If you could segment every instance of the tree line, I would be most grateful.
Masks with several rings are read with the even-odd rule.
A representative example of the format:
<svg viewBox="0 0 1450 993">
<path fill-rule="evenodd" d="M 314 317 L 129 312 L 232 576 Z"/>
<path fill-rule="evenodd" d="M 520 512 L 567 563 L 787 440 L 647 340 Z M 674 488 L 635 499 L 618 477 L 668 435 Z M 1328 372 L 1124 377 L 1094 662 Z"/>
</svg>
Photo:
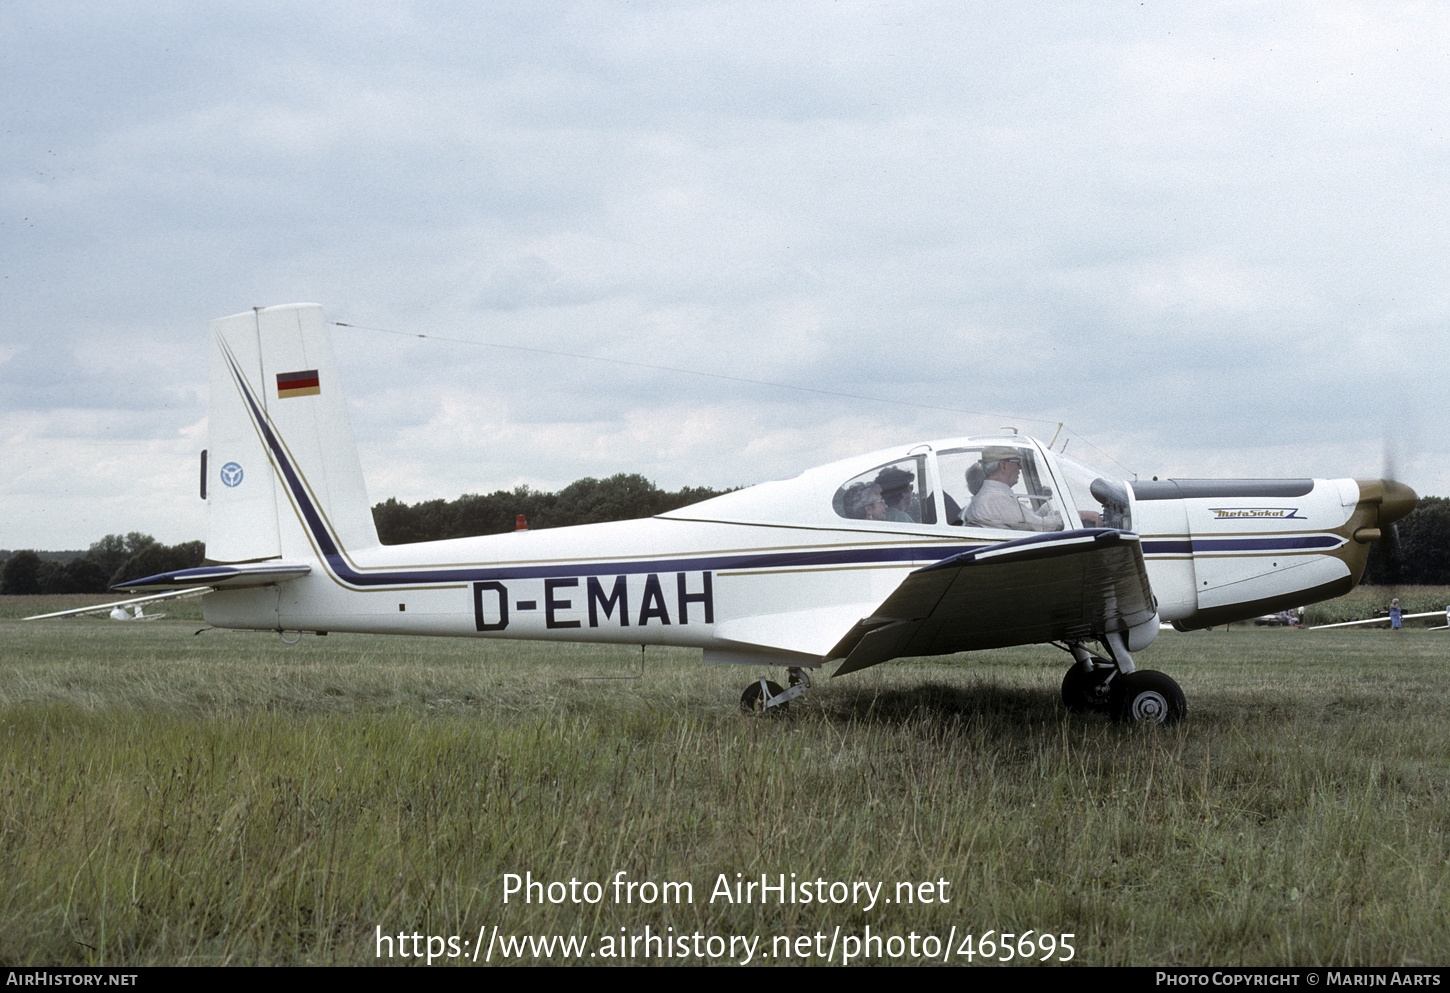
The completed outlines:
<svg viewBox="0 0 1450 993">
<path fill-rule="evenodd" d="M 674 492 L 661 490 L 642 475 L 620 473 L 605 479 L 582 478 L 554 494 L 525 486 L 485 494 L 469 494 L 452 501 L 432 500 L 410 505 L 391 499 L 373 506 L 373 514 L 380 540 L 386 545 L 500 533 L 516 530 L 516 518 L 523 514 L 530 529 L 548 528 L 650 517 L 728 492 L 701 487 L 686 487 Z"/>
<path fill-rule="evenodd" d="M 1438 497 L 1423 497 L 1414 511 L 1397 523 L 1398 543 L 1391 539 L 1375 543 L 1372 547 L 1363 582 L 1375 585 L 1450 585 L 1450 499 Z"/>
<path fill-rule="evenodd" d="M 31 549 L 8 553 L 0 577 L 0 594 L 9 595 L 104 593 L 114 584 L 151 575 L 200 566 L 204 560 L 204 541 L 193 541 L 172 545 L 162 544 L 149 535 L 133 531 L 125 536 L 112 534 L 95 543 L 84 553 L 63 561 L 47 557 Z"/>
<path fill-rule="evenodd" d="M 554 494 L 522 486 L 510 491 L 464 495 L 453 501 L 433 500 L 410 505 L 391 499 L 373 506 L 373 516 L 383 544 L 398 544 L 514 531 L 518 515 L 525 516 L 529 528 L 546 528 L 650 517 L 724 493 L 700 486 L 665 492 L 639 474 L 619 474 L 605 479 L 582 478 Z M 59 553 L 5 552 L 0 581 L 0 594 L 100 593 L 116 583 L 204 564 L 204 542 L 194 540 L 169 547 L 144 534 L 133 532 L 126 535 L 109 535 L 67 560 Z M 1363 582 L 1379 585 L 1450 585 L 1450 498 L 1424 497 L 1413 512 L 1398 523 L 1398 542 L 1384 541 L 1373 545 Z"/>
<path fill-rule="evenodd" d="M 649 517 L 727 492 L 701 487 L 686 487 L 674 492 L 661 490 L 640 474 L 619 474 L 605 479 L 582 478 L 554 494 L 522 486 L 485 495 L 467 494 L 453 501 L 433 500 L 410 505 L 391 498 L 372 507 L 380 540 L 387 545 L 514 531 L 518 515 L 524 515 L 531 529 Z M 17 552 L 0 551 L 5 564 L 0 574 L 0 594 L 103 593 L 117 583 L 204 564 L 204 543 L 196 540 L 168 547 L 148 535 L 134 532 L 126 535 L 108 535 L 83 553 Z"/>
</svg>

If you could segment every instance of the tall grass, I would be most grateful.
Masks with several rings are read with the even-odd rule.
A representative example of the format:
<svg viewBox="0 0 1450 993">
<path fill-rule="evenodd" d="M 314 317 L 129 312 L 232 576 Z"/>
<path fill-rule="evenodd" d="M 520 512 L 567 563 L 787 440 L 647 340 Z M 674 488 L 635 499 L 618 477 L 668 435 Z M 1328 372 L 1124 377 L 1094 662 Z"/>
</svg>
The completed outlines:
<svg viewBox="0 0 1450 993">
<path fill-rule="evenodd" d="M 698 653 L 650 649 L 641 679 L 585 680 L 636 673 L 639 650 L 331 635 L 288 648 L 270 636 L 208 631 L 168 620 L 147 625 L 0 621 L 0 963 L 83 964 L 376 963 L 378 931 L 478 937 L 478 929 L 601 936 L 644 930 L 771 937 L 833 931 L 948 935 L 988 931 L 1072 933 L 1079 964 L 1409 964 L 1441 961 L 1450 934 L 1444 896 L 1450 872 L 1447 642 L 1435 633 L 1252 631 L 1166 633 L 1138 662 L 1175 675 L 1189 693 L 1189 722 L 1165 731 L 1064 715 L 1055 699 L 1066 657 L 1046 647 L 892 664 L 818 685 L 782 719 L 744 718 L 734 704 L 751 670 L 700 665 Z M 719 874 L 887 883 L 947 880 L 950 902 L 865 907 L 709 901 Z M 683 904 L 503 902 L 505 873 L 546 881 L 690 881 L 694 899 Z"/>
</svg>

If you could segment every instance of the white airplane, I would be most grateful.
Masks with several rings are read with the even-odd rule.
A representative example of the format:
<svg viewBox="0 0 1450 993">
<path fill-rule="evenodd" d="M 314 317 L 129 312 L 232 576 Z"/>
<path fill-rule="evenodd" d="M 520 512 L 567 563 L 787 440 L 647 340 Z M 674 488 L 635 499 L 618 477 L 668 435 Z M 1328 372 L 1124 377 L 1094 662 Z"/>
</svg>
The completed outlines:
<svg viewBox="0 0 1450 993">
<path fill-rule="evenodd" d="M 1136 668 L 1132 655 L 1150 645 L 1164 620 L 1182 629 L 1207 627 L 1338 596 L 1356 585 L 1378 531 L 1416 506 L 1415 492 L 1392 479 L 1178 480 L 1124 483 L 1025 437 L 962 438 L 901 446 L 851 458 L 647 519 L 389 546 L 378 541 L 324 314 L 317 304 L 258 308 L 213 322 L 209 455 L 203 453 L 203 496 L 208 502 L 207 557 L 216 564 L 148 577 L 117 587 L 131 591 L 204 590 L 204 618 L 213 626 L 286 632 L 348 632 L 609 642 L 700 647 L 706 662 L 786 667 L 791 689 L 757 678 L 741 697 L 747 710 L 780 706 L 809 687 L 808 672 L 833 662 L 837 676 L 893 659 L 1052 642 L 1072 656 L 1061 694 L 1072 709 L 1110 711 L 1125 720 L 1168 722 L 1185 714 L 1184 694 L 1168 675 Z"/>
</svg>

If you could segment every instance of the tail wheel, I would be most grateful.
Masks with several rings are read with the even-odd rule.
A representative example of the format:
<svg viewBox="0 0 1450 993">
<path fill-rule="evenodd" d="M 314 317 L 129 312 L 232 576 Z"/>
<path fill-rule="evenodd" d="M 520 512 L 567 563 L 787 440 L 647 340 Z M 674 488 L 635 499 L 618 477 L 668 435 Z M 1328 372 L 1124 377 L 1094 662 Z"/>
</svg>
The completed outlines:
<svg viewBox="0 0 1450 993">
<path fill-rule="evenodd" d="M 757 680 L 747 686 L 742 694 L 740 704 L 742 711 L 748 714 L 757 714 L 766 712 L 766 695 L 773 697 L 780 695 L 783 691 L 779 685 L 770 681 L 764 681 L 765 693 L 762 692 L 762 680 Z M 769 709 L 773 711 L 783 711 L 790 704 L 784 703 Z"/>
<path fill-rule="evenodd" d="M 1164 725 L 1175 723 L 1186 715 L 1186 699 L 1179 685 L 1164 673 L 1151 670 L 1140 670 L 1118 677 L 1114 682 L 1112 692 L 1113 711 L 1117 719 L 1129 723 L 1150 723 Z"/>
</svg>

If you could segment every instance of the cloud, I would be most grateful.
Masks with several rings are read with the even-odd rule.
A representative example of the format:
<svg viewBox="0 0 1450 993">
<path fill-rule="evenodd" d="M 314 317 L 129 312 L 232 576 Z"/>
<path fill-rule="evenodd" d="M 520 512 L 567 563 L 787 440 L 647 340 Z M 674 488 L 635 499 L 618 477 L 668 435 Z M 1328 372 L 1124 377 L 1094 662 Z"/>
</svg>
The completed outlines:
<svg viewBox="0 0 1450 993">
<path fill-rule="evenodd" d="M 1 545 L 85 545 L 117 493 L 140 531 L 200 520 L 159 493 L 173 482 L 186 495 L 206 386 L 206 320 L 255 305 L 317 299 L 335 320 L 437 338 L 338 330 L 338 348 L 374 497 L 420 498 L 640 470 L 666 485 L 750 483 L 883 443 L 1017 426 L 1051 435 L 1058 421 L 1124 464 L 1193 473 L 1375 472 L 1385 431 L 1431 420 L 1448 398 L 1435 361 L 1447 315 L 1445 91 L 1450 17 L 1418 4 L 1346 4 L 989 8 L 940 3 L 720 3 L 272 6 L 105 8 L 66 3 L 6 8 L 8 118 L 0 148 L 0 401 L 8 462 L 23 456 L 29 478 L 65 488 L 65 501 L 36 484 L 10 491 Z M 1445 446 L 1422 431 L 1401 464 L 1422 492 L 1447 493 Z M 442 340 L 533 346 L 576 359 Z M 96 451 L 114 452 L 118 468 L 95 475 Z M 717 372 L 715 380 L 620 362 Z"/>
</svg>

